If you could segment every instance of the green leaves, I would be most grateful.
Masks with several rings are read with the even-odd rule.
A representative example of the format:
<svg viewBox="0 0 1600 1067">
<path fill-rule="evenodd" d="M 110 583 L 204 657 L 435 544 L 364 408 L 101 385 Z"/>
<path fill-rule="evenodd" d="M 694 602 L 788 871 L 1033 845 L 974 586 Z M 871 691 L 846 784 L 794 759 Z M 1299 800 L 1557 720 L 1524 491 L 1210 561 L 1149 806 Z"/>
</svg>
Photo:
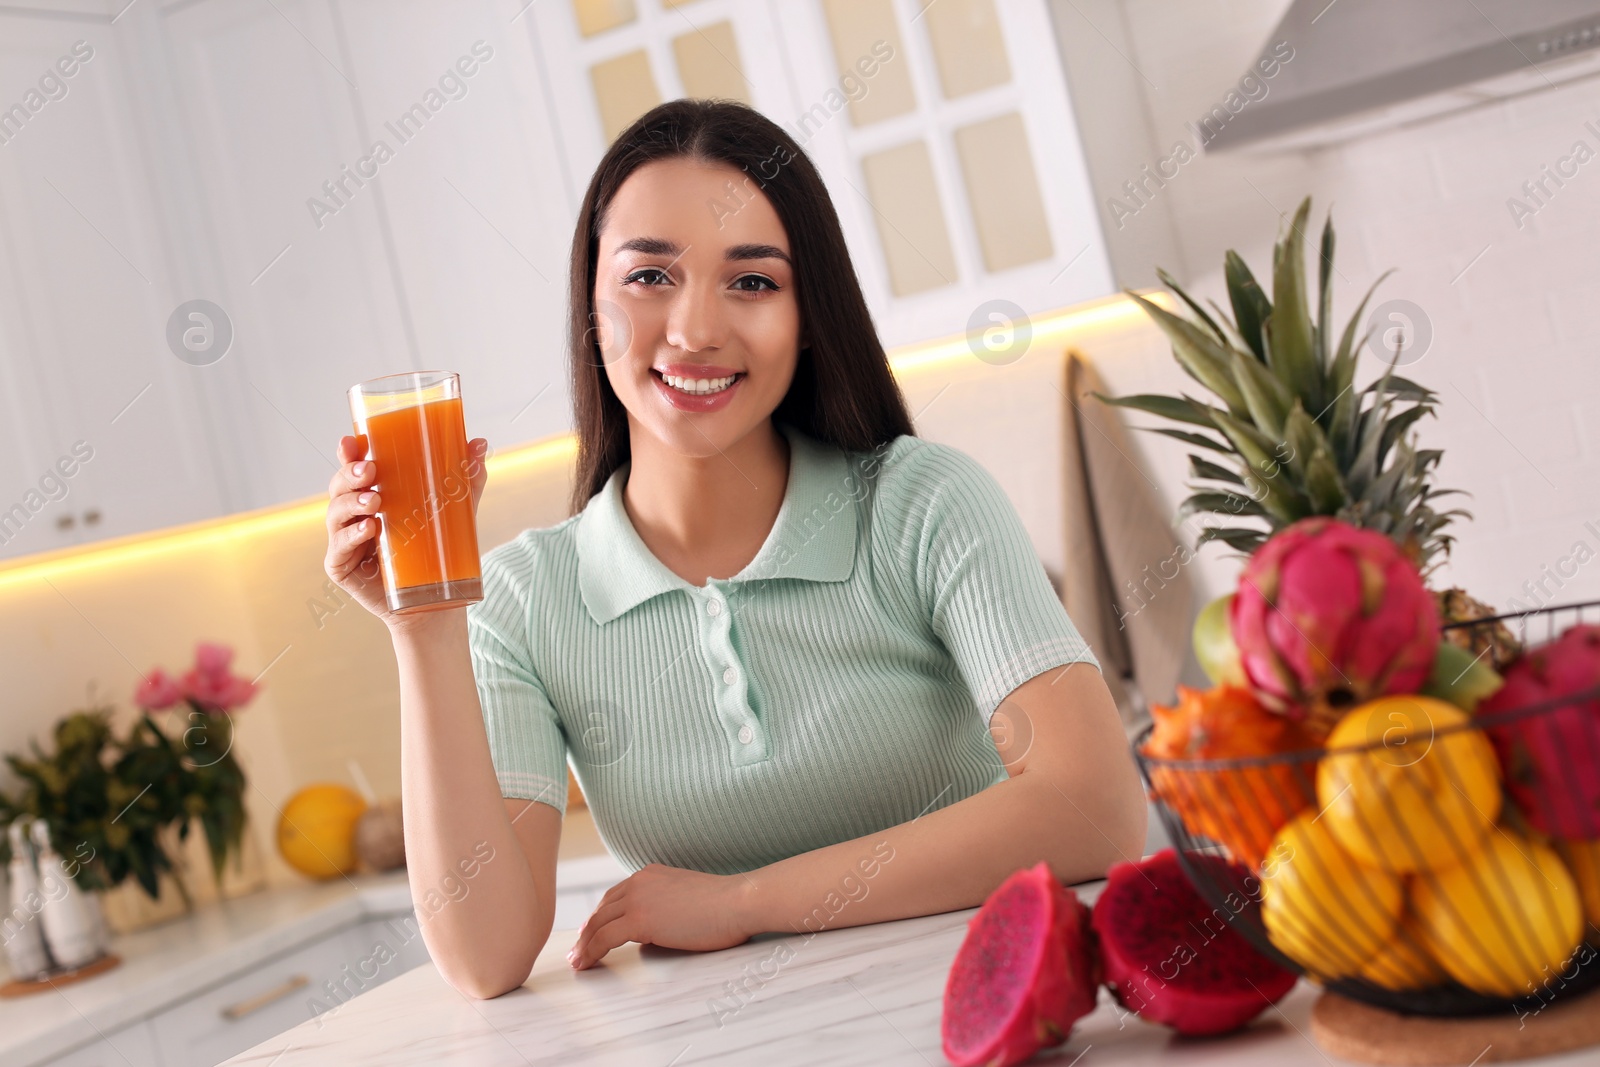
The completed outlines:
<svg viewBox="0 0 1600 1067">
<path fill-rule="evenodd" d="M 223 862 L 240 848 L 245 818 L 243 806 L 244 775 L 230 752 L 218 758 L 227 745 L 214 746 L 197 759 L 192 729 L 184 732 L 182 743 L 174 742 L 147 714 L 141 714 L 123 738 L 116 737 L 110 726 L 111 707 L 79 711 L 60 720 L 54 732 L 55 750 L 46 754 L 35 742 L 32 758 L 5 756 L 20 784 L 14 797 L 0 796 L 0 815 L 8 822 L 20 814 L 31 814 L 48 824 L 54 845 L 64 859 L 78 863 L 74 879 L 86 890 L 109 889 L 132 877 L 152 899 L 158 897 L 161 874 L 175 870 L 161 837 L 174 824 L 185 837 L 192 816 L 200 823 L 210 845 L 215 875 L 220 879 Z M 231 729 L 227 720 L 202 715 L 206 729 Z M 9 848 L 0 836 L 0 854 Z"/>
<path fill-rule="evenodd" d="M 1255 356 L 1264 363 L 1266 358 L 1262 334 L 1262 328 L 1272 312 L 1272 304 L 1266 297 L 1248 267 L 1236 252 L 1230 250 L 1225 255 L 1224 272 L 1230 299 L 1234 312 L 1238 332 Z"/>
<path fill-rule="evenodd" d="M 1309 408 L 1320 410 L 1323 405 L 1321 365 L 1314 350 L 1313 326 L 1308 307 L 1304 257 L 1304 228 L 1310 208 L 1309 196 L 1301 204 L 1293 217 L 1288 235 L 1282 240 L 1274 271 L 1274 304 L 1266 325 L 1267 359 L 1275 376 L 1281 379 L 1295 395 L 1304 398 Z"/>
<path fill-rule="evenodd" d="M 1258 519 L 1262 529 L 1231 525 L 1205 529 L 1199 541 L 1217 540 L 1250 552 L 1282 525 L 1310 515 L 1333 515 L 1389 534 L 1424 567 L 1435 553 L 1448 553 L 1451 539 L 1440 531 L 1461 512 L 1435 510 L 1429 474 L 1438 461 L 1438 450 L 1419 451 L 1405 440 L 1420 419 L 1438 406 L 1439 394 L 1386 368 L 1377 380 L 1357 389 L 1358 362 L 1369 335 L 1361 326 L 1370 301 L 1387 271 L 1367 290 L 1342 330 L 1337 332 L 1332 310 L 1336 239 L 1330 216 L 1325 220 L 1318 247 L 1315 290 L 1309 285 L 1305 248 L 1311 201 L 1304 199 L 1273 246 L 1270 298 L 1237 252 L 1226 252 L 1223 272 L 1233 319 L 1212 300 L 1209 312 L 1162 269 L 1157 275 L 1188 311 L 1177 315 L 1134 292 L 1129 294 L 1169 339 L 1177 364 L 1215 398 L 1150 394 L 1098 399 L 1176 424 L 1145 429 L 1183 442 L 1214 458 L 1189 454 L 1192 495 L 1181 504 L 1180 517 L 1212 512 Z"/>
</svg>

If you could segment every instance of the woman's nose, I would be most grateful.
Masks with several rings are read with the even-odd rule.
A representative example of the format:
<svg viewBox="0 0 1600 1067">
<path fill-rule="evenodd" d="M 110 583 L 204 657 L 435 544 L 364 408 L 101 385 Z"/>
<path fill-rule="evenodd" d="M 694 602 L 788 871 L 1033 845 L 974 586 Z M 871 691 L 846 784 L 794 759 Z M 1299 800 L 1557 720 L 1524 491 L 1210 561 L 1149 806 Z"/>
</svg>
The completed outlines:
<svg viewBox="0 0 1600 1067">
<path fill-rule="evenodd" d="M 723 345 L 727 327 L 723 306 L 715 285 L 686 284 L 679 289 L 669 311 L 666 338 L 669 344 L 684 351 L 691 352 L 709 348 L 718 348 Z"/>
</svg>

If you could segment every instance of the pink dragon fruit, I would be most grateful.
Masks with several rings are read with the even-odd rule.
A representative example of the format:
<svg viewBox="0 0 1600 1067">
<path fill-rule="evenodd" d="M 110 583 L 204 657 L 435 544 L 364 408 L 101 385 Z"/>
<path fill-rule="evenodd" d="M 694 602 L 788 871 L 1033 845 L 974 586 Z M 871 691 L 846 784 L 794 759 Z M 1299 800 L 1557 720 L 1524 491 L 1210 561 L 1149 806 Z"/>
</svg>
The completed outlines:
<svg viewBox="0 0 1600 1067">
<path fill-rule="evenodd" d="M 1304 720 L 1314 739 L 1324 738 L 1344 712 L 1360 703 L 1382 695 L 1415 692 L 1426 682 L 1441 635 L 1437 606 L 1415 567 L 1388 536 L 1324 516 L 1295 522 L 1275 535 L 1249 559 L 1230 611 L 1230 623 L 1248 681 L 1267 705 Z"/>
<path fill-rule="evenodd" d="M 1575 625 L 1552 642 L 1528 652 L 1507 669 L 1504 686 L 1478 707 L 1478 716 L 1487 716 L 1570 697 L 1578 698 L 1549 710 L 1533 713 L 1487 729 L 1500 760 L 1509 794 L 1530 823 L 1542 833 L 1562 838 L 1600 838 L 1600 694 L 1600 625 Z"/>
<path fill-rule="evenodd" d="M 1012 874 L 991 894 L 968 925 L 968 931 L 949 972 L 944 994 L 941 1030 L 943 1053 L 955 1067 L 1005 1067 L 1025 1061 L 1041 1048 L 1064 1043 L 1075 1022 L 1094 1009 L 1102 968 L 1090 928 L 1090 913 L 1073 892 L 1062 885 L 1043 861 Z"/>
</svg>

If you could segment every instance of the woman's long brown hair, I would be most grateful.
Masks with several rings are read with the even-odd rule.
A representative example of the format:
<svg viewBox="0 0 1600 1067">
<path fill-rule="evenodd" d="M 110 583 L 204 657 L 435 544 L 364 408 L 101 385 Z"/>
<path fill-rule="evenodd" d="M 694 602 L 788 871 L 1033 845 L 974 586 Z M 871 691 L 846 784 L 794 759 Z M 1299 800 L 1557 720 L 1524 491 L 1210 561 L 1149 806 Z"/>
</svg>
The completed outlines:
<svg viewBox="0 0 1600 1067">
<path fill-rule="evenodd" d="M 870 451 L 900 436 L 914 434 L 911 419 L 876 334 L 831 199 L 814 165 L 785 130 L 752 108 L 736 102 L 682 99 L 656 106 L 618 136 L 596 168 L 579 211 L 571 252 L 569 291 L 569 347 L 578 454 L 570 511 L 576 515 L 630 456 L 627 413 L 605 376 L 593 302 L 598 236 L 613 197 L 630 173 L 648 162 L 679 157 L 729 165 L 743 171 L 772 204 L 789 237 L 802 334 L 809 343 L 800 351 L 793 383 L 772 415 L 817 439 L 851 451 Z"/>
</svg>

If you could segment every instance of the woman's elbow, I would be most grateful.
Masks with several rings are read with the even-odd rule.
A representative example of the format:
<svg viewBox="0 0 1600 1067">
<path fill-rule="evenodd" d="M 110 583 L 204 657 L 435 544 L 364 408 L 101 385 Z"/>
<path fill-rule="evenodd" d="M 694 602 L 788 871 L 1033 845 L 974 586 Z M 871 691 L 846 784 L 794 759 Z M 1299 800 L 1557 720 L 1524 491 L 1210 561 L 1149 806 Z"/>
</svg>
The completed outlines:
<svg viewBox="0 0 1600 1067">
<path fill-rule="evenodd" d="M 442 960 L 438 962 L 438 969 L 448 984 L 466 997 L 481 1000 L 493 999 L 520 987 L 528 980 L 537 957 L 537 950 L 532 956 L 501 961 L 475 961 L 452 964 Z"/>
</svg>

